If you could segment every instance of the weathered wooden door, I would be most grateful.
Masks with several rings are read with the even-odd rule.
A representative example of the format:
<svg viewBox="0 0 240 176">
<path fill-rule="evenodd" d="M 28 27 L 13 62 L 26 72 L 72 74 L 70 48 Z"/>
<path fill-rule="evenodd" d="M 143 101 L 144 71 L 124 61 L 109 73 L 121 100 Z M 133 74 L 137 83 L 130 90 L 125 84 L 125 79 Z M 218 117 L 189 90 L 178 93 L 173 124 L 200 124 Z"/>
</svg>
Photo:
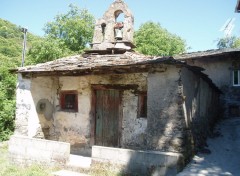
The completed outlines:
<svg viewBox="0 0 240 176">
<path fill-rule="evenodd" d="M 118 147 L 119 143 L 119 118 L 120 98 L 120 91 L 118 90 L 97 90 L 96 93 L 96 125 L 95 144 L 97 145 L 111 147 Z"/>
</svg>

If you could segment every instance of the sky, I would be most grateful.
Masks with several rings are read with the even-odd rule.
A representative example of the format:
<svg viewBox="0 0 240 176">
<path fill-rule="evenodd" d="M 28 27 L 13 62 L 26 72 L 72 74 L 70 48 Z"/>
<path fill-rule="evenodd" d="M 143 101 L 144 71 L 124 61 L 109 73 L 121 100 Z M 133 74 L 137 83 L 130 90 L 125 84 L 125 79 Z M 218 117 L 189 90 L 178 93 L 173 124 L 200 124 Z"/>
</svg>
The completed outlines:
<svg viewBox="0 0 240 176">
<path fill-rule="evenodd" d="M 199 0 L 201 1 L 193 0 L 125 0 L 133 14 L 135 18 L 135 31 L 140 27 L 140 25 L 148 21 L 158 22 L 159 23 L 170 32 L 179 36 L 186 41 L 188 48 L 189 46 L 188 52 L 216 49 L 217 39 L 222 38 L 225 34 L 220 30 L 228 19 L 235 19 L 234 24 L 235 26 L 231 35 L 240 36 L 240 13 L 235 13 L 235 7 L 238 0 Z M 97 19 L 101 18 L 104 13 L 115 0 L 0 0 L 0 18 L 4 19 L 23 27 L 27 27 L 30 32 L 37 35 L 43 36 L 44 34 L 43 28 L 46 23 L 54 20 L 54 17 L 58 14 L 66 13 L 69 9 L 68 4 L 74 4 L 82 8 L 86 8 Z"/>
</svg>

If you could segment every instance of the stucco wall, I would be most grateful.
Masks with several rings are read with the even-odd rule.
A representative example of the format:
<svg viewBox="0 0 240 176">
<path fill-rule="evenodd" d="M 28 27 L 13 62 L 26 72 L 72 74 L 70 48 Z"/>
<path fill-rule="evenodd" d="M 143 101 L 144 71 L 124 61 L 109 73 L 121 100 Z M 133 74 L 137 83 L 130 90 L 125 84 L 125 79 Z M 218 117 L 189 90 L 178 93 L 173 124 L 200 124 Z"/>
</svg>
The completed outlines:
<svg viewBox="0 0 240 176">
<path fill-rule="evenodd" d="M 189 138 L 187 141 L 189 142 L 188 147 L 191 147 L 191 143 L 193 142 L 194 146 L 186 151 L 190 156 L 196 146 L 195 150 L 198 150 L 205 146 L 206 139 L 208 134 L 209 134 L 210 130 L 214 123 L 219 117 L 219 94 L 210 87 L 209 84 L 197 75 L 190 71 L 186 68 L 182 68 L 181 75 L 181 83 L 183 87 L 182 93 L 185 100 L 183 106 L 184 111 L 185 109 L 186 128 L 184 131 Z M 192 136 L 193 141 L 190 140 Z"/>
<path fill-rule="evenodd" d="M 92 132 L 93 121 L 92 106 L 93 85 L 137 85 L 137 88 L 132 88 L 124 90 L 122 94 L 122 129 L 120 139 L 120 147 L 130 149 L 155 150 L 167 152 L 176 152 L 183 153 L 186 158 L 189 158 L 194 150 L 194 146 L 199 147 L 203 145 L 210 126 L 214 121 L 216 116 L 218 104 L 218 94 L 210 87 L 208 83 L 201 79 L 199 75 L 194 73 L 183 67 L 182 68 L 168 65 L 163 69 L 152 71 L 149 73 L 125 74 L 121 75 L 108 75 L 72 77 L 36 77 L 29 79 L 22 79 L 20 74 L 17 95 L 17 107 L 16 134 L 25 135 L 31 137 L 36 137 L 59 141 L 68 142 L 71 144 L 71 152 L 86 155 L 90 155 L 93 135 Z M 60 92 L 65 90 L 77 90 L 78 94 L 78 112 L 66 112 L 61 110 L 59 100 Z M 147 91 L 147 118 L 137 118 L 138 114 L 138 92 Z M 36 108 L 41 101 L 47 102 L 47 108 L 42 112 Z"/>
<path fill-rule="evenodd" d="M 34 137 L 37 133 L 37 129 L 40 128 L 39 120 L 36 113 L 33 98 L 31 91 L 31 81 L 30 79 L 26 79 L 21 76 L 21 74 L 18 74 L 18 80 L 16 94 L 16 111 L 15 130 L 15 134 L 18 135 L 23 135 L 31 137 Z"/>
<path fill-rule="evenodd" d="M 212 81 L 221 89 L 226 86 L 227 86 L 231 85 L 232 81 L 231 72 L 230 68 L 232 63 L 230 59 L 226 58 L 227 59 L 202 59 L 191 61 L 193 60 L 187 60 L 187 62 L 189 65 L 193 65 L 201 67 L 205 69 L 203 72 L 207 74 Z"/>
<path fill-rule="evenodd" d="M 149 74 L 148 79 L 148 126 L 147 130 L 148 136 L 148 148 L 150 149 L 163 151 L 174 152 L 182 152 L 183 146 L 183 142 L 184 138 L 183 136 L 182 130 L 185 126 L 185 122 L 182 113 L 181 105 L 178 104 L 179 100 L 179 92 L 178 94 L 179 85 L 178 84 L 180 77 L 179 73 L 180 69 L 173 66 L 167 68 L 166 72 L 161 73 L 155 73 Z"/>
<path fill-rule="evenodd" d="M 221 99 L 222 114 L 225 118 L 228 117 L 240 116 L 240 101 L 239 103 L 240 95 L 240 87 L 233 86 L 233 78 L 232 71 L 236 64 L 237 65 L 239 65 L 239 61 L 235 60 L 238 58 L 228 57 L 224 57 L 226 58 L 205 58 L 194 60 L 187 60 L 187 63 L 191 65 L 199 66 L 205 69 L 204 73 L 206 73 L 213 81 L 219 88 L 223 93 L 221 96 L 220 101 Z M 236 107 L 235 111 L 237 111 L 237 112 L 233 114 L 231 108 L 232 107 Z"/>
<path fill-rule="evenodd" d="M 58 141 L 69 142 L 71 145 L 71 153 L 79 153 L 89 155 L 90 149 L 89 151 L 91 135 L 91 122 L 92 116 L 91 112 L 92 90 L 91 84 L 109 84 L 122 85 L 133 84 L 138 85 L 138 91 L 146 91 L 147 74 L 127 74 L 125 75 L 115 75 L 95 76 L 73 77 L 39 77 L 28 79 L 19 79 L 19 85 L 17 91 L 17 100 L 18 104 L 16 125 L 20 127 L 16 130 L 17 134 L 33 137 L 45 138 Z M 147 119 L 137 119 L 138 96 L 135 90 L 124 90 L 122 99 L 123 107 L 123 112 L 121 144 L 122 147 L 132 148 L 140 145 L 145 141 L 138 136 L 144 136 L 147 125 Z M 60 110 L 59 93 L 65 90 L 78 90 L 78 113 L 70 112 L 65 112 Z M 48 113 L 44 112 L 40 113 L 37 110 L 38 103 L 42 101 L 47 102 L 46 110 Z M 49 112 L 52 111 L 53 116 L 49 118 Z M 22 122 L 27 123 L 25 126 L 21 126 Z"/>
</svg>

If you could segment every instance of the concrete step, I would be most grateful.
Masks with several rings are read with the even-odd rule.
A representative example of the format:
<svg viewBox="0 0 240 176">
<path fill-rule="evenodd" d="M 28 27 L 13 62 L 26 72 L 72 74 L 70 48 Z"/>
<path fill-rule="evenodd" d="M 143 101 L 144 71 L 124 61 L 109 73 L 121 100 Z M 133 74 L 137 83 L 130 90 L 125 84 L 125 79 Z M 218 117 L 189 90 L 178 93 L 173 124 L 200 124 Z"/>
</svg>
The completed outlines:
<svg viewBox="0 0 240 176">
<path fill-rule="evenodd" d="M 65 170 L 62 170 L 52 173 L 53 176 L 89 176 L 89 175 L 76 172 Z"/>
<path fill-rule="evenodd" d="M 67 168 L 71 167 L 75 168 L 90 169 L 92 160 L 90 157 L 85 157 L 77 155 L 70 155 L 69 162 L 67 164 Z"/>
</svg>

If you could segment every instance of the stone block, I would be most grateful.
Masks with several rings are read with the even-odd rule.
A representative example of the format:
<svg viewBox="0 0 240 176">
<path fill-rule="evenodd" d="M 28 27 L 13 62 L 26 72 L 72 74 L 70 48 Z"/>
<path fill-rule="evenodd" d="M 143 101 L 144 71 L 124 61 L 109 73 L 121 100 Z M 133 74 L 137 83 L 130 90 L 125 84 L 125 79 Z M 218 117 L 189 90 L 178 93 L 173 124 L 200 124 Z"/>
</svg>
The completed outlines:
<svg viewBox="0 0 240 176">
<path fill-rule="evenodd" d="M 26 136 L 12 136 L 9 142 L 9 157 L 12 163 L 22 165 L 29 165 L 37 163 L 45 165 L 56 166 L 61 165 L 65 165 L 69 158 L 70 154 L 70 144 L 61 142 L 51 141 L 39 139 L 24 137 Z"/>
<path fill-rule="evenodd" d="M 129 151 L 121 150 L 120 149 L 118 157 L 118 161 L 122 164 L 126 163 L 131 160 L 132 153 L 129 149 Z"/>
<path fill-rule="evenodd" d="M 158 175 L 164 173 L 165 173 L 170 176 L 172 173 L 176 173 L 174 175 L 183 167 L 182 163 L 183 161 L 183 157 L 181 154 L 168 152 L 146 151 L 133 150 L 116 148 L 103 147 L 97 146 L 93 146 L 92 151 L 92 157 L 93 161 L 102 162 L 106 162 L 111 161 L 111 164 L 116 165 L 120 165 L 124 167 L 125 168 L 125 172 L 130 173 L 132 173 L 144 175 L 154 175 L 152 174 Z M 113 158 L 110 161 L 109 158 Z"/>
</svg>

